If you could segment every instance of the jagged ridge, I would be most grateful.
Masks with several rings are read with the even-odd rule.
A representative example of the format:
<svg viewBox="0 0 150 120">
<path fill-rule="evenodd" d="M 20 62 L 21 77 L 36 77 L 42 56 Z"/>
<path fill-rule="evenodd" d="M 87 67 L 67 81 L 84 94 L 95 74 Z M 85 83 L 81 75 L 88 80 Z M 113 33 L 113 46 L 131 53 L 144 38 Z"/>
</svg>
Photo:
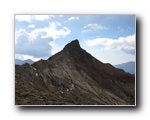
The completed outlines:
<svg viewBox="0 0 150 120">
<path fill-rule="evenodd" d="M 15 92 L 16 92 L 15 96 L 15 100 L 16 104 L 27 105 L 61 105 L 92 105 L 120 105 L 135 104 L 135 78 L 133 75 L 126 73 L 122 70 L 114 68 L 111 64 L 104 64 L 93 57 L 79 46 L 79 40 L 75 40 L 70 43 L 66 45 L 62 51 L 51 57 L 47 60 L 42 60 L 35 63 L 31 65 L 27 64 L 20 66 L 16 65 L 15 72 Z"/>
</svg>

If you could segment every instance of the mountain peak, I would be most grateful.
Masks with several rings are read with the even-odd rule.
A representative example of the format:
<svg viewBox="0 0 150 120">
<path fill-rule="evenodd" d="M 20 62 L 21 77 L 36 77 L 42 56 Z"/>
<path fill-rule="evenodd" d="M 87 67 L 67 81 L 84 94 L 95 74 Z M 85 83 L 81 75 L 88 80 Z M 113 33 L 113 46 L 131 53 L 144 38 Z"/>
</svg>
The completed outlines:
<svg viewBox="0 0 150 120">
<path fill-rule="evenodd" d="M 49 60 L 39 61 L 34 63 L 30 65 L 29 64 L 19 65 L 15 65 L 15 104 L 18 105 L 124 105 L 135 104 L 135 76 L 127 73 L 108 64 L 104 64 L 98 60 L 81 48 L 77 39 L 72 41 L 64 47 L 64 49 L 48 59 Z"/>
<path fill-rule="evenodd" d="M 80 44 L 79 46 L 79 41 L 76 39 L 67 44 L 64 48 L 64 50 L 68 50 L 81 49 Z"/>
</svg>

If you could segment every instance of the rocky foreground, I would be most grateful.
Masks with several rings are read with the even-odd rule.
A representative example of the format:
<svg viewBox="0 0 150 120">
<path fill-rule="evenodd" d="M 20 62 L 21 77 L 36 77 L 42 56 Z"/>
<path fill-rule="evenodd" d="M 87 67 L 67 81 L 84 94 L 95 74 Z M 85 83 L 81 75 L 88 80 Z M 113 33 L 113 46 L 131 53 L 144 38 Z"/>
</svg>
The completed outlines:
<svg viewBox="0 0 150 120">
<path fill-rule="evenodd" d="M 41 60 L 30 65 L 30 64 L 19 65 L 15 65 L 15 104 L 18 105 L 135 105 L 135 76 L 125 72 L 121 69 L 117 69 L 110 64 L 105 64 L 96 59 L 80 47 L 78 40 L 75 40 L 65 46 L 63 50 L 46 60 Z"/>
</svg>

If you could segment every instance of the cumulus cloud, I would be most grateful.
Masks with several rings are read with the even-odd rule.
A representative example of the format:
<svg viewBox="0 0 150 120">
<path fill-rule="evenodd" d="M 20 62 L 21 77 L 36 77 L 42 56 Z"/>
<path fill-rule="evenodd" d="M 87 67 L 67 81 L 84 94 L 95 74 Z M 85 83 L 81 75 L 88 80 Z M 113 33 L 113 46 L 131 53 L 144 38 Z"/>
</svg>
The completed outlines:
<svg viewBox="0 0 150 120">
<path fill-rule="evenodd" d="M 87 40 L 86 43 L 87 46 L 95 46 L 102 45 L 103 47 L 103 48 L 111 50 L 109 49 L 116 49 L 121 50 L 128 54 L 135 54 L 135 34 L 133 34 L 133 35 L 125 37 L 119 37 L 118 39 L 102 38 L 98 38 L 90 40 Z"/>
<path fill-rule="evenodd" d="M 28 25 L 29 28 L 35 28 L 35 25 L 33 24 Z"/>
<path fill-rule="evenodd" d="M 33 22 L 34 20 L 43 21 L 50 18 L 50 17 L 54 17 L 54 15 L 17 15 L 16 14 L 15 19 L 21 22 L 24 21 L 29 22 Z"/>
<path fill-rule="evenodd" d="M 16 14 L 15 19 L 21 22 L 23 21 L 30 22 L 31 22 L 32 16 L 30 15 L 17 15 Z"/>
<path fill-rule="evenodd" d="M 79 17 L 71 17 L 67 20 L 70 21 L 75 20 L 79 20 Z"/>
<path fill-rule="evenodd" d="M 109 28 L 110 27 L 100 25 L 98 24 L 86 24 L 88 25 L 84 26 L 84 28 L 83 32 L 89 32 L 93 30 L 108 30 Z"/>
<path fill-rule="evenodd" d="M 35 29 L 29 33 L 24 29 L 21 29 L 15 32 L 15 50 L 16 54 L 20 54 L 27 55 L 39 58 L 39 57 L 41 58 L 45 57 L 49 57 L 51 54 L 52 45 L 54 45 L 54 40 L 58 39 L 56 38 L 64 37 L 69 34 L 70 34 L 71 31 L 67 28 L 65 27 L 61 27 L 61 24 L 57 22 L 49 23 L 49 27 L 42 28 L 38 29 Z M 60 29 L 56 29 L 59 27 L 60 27 Z"/>
<path fill-rule="evenodd" d="M 34 19 L 37 20 L 42 21 L 50 18 L 51 17 L 55 17 L 53 15 L 49 16 L 51 15 L 34 15 Z"/>
<path fill-rule="evenodd" d="M 44 37 L 52 37 L 54 40 L 60 38 L 60 37 L 64 37 L 72 32 L 66 27 L 62 27 L 62 28 L 58 30 L 57 27 L 61 27 L 61 24 L 57 22 L 52 22 L 48 24 L 51 26 L 49 28 L 45 28 L 46 32 L 47 30 L 47 35 Z"/>
<path fill-rule="evenodd" d="M 29 56 L 39 57 L 43 57 L 50 56 L 51 54 L 51 46 L 49 44 L 50 41 L 52 41 L 52 38 L 43 38 L 41 37 L 45 34 L 44 33 L 43 31 L 39 31 L 39 34 L 38 31 L 36 35 L 31 33 L 35 32 L 34 31 L 30 33 L 27 33 L 24 29 L 20 29 L 19 32 L 18 30 L 15 36 L 16 36 L 16 41 L 15 48 L 16 48 L 15 50 L 16 54 L 31 55 Z"/>
</svg>

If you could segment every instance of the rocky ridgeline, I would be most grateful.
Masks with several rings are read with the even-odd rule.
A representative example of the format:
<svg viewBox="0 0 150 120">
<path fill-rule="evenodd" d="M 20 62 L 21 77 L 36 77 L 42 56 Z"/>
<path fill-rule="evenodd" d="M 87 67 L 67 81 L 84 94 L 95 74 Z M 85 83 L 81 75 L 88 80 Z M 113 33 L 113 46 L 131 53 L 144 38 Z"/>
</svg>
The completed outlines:
<svg viewBox="0 0 150 120">
<path fill-rule="evenodd" d="M 131 75 L 132 74 L 127 73 L 120 69 L 116 69 L 116 68 L 109 64 L 105 64 L 99 61 L 80 47 L 78 40 L 75 40 L 65 46 L 63 50 L 46 60 L 41 60 L 30 65 L 30 64 L 19 65 L 15 65 L 15 104 L 18 105 L 126 105 L 135 104 L 135 76 Z"/>
</svg>

